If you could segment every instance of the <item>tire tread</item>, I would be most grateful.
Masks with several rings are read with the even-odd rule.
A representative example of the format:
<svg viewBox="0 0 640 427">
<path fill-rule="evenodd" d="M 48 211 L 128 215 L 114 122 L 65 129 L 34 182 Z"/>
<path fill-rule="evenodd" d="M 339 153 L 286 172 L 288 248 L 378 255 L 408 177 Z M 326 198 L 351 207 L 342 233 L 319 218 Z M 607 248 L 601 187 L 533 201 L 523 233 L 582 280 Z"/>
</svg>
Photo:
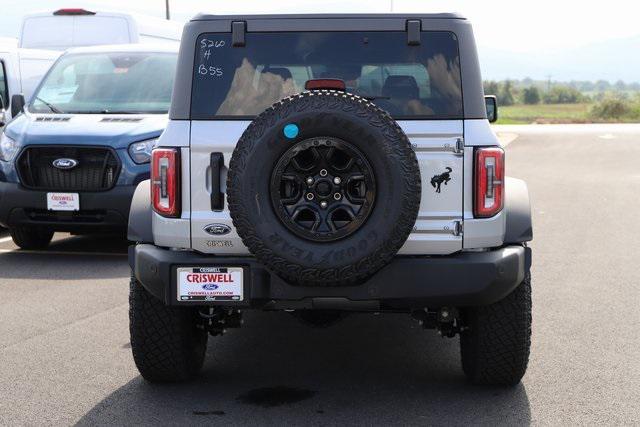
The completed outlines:
<svg viewBox="0 0 640 427">
<path fill-rule="evenodd" d="M 22 249 L 28 250 L 43 249 L 47 247 L 51 241 L 54 233 L 53 231 L 36 227 L 29 227 L 21 226 L 19 227 L 13 227 L 9 229 L 13 242 Z"/>
<path fill-rule="evenodd" d="M 502 300 L 488 306 L 476 307 L 469 310 L 467 322 L 470 329 L 461 333 L 461 352 L 463 369 L 469 380 L 475 384 L 498 385 L 514 385 L 520 382 L 526 371 L 530 354 L 532 317 L 531 282 L 530 274 L 527 273 L 522 283 L 509 295 Z"/>
<path fill-rule="evenodd" d="M 369 101 L 356 95 L 330 90 L 319 90 L 302 93 L 285 98 L 266 110 L 249 125 L 238 142 L 231 159 L 227 181 L 227 192 L 229 208 L 234 225 L 243 242 L 257 259 L 287 281 L 293 284 L 315 286 L 347 286 L 361 282 L 388 263 L 402 247 L 412 230 L 416 220 L 420 204 L 421 186 L 420 170 L 416 156 L 407 137 L 397 123 L 388 113 Z M 377 250 L 349 266 L 334 266 L 312 267 L 300 265 L 285 258 L 270 248 L 256 233 L 249 214 L 253 209 L 242 196 L 239 182 L 245 170 L 250 167 L 248 160 L 255 144 L 266 131 L 282 118 L 292 113 L 325 109 L 339 109 L 365 119 L 369 125 L 380 128 L 389 143 L 384 145 L 385 155 L 403 170 L 403 181 L 401 186 L 403 193 L 403 214 L 398 221 L 390 225 L 393 229 L 388 239 L 380 244 Z"/>
<path fill-rule="evenodd" d="M 206 332 L 197 330 L 195 322 L 197 313 L 193 309 L 186 307 L 170 307 L 146 291 L 133 276 L 130 283 L 129 310 L 131 345 L 134 361 L 143 378 L 151 382 L 174 382 L 187 380 L 194 376 L 201 368 L 203 364 L 206 350 L 207 336 Z"/>
</svg>

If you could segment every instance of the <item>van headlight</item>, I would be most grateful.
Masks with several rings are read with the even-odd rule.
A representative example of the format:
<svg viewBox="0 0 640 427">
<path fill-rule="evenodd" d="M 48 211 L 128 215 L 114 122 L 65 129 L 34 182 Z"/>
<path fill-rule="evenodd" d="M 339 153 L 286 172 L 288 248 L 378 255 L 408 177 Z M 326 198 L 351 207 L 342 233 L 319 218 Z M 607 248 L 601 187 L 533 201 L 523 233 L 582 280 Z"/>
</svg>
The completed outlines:
<svg viewBox="0 0 640 427">
<path fill-rule="evenodd" d="M 0 160 L 8 162 L 12 160 L 19 148 L 19 146 L 17 142 L 11 138 L 7 136 L 3 131 L 0 137 Z"/>
<path fill-rule="evenodd" d="M 137 142 L 130 145 L 128 150 L 131 157 L 136 164 L 140 164 L 149 163 L 151 156 L 152 149 L 154 148 L 159 138 L 154 138 L 146 140 Z"/>
</svg>

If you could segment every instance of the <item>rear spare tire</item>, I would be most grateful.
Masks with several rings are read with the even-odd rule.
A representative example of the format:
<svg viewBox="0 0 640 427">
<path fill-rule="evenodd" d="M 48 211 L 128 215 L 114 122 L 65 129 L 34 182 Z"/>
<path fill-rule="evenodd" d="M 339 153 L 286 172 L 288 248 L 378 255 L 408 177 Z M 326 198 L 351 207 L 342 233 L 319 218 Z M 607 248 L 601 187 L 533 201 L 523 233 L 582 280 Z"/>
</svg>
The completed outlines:
<svg viewBox="0 0 640 427">
<path fill-rule="evenodd" d="M 233 153 L 228 174 L 227 190 L 230 213 L 237 231 L 244 243 L 260 262 L 292 284 L 310 286 L 344 286 L 362 281 L 389 262 L 405 242 L 415 223 L 420 202 L 421 184 L 418 162 L 407 137 L 390 115 L 365 99 L 343 92 L 322 90 L 302 93 L 278 102 L 257 117 L 244 132 Z"/>
</svg>

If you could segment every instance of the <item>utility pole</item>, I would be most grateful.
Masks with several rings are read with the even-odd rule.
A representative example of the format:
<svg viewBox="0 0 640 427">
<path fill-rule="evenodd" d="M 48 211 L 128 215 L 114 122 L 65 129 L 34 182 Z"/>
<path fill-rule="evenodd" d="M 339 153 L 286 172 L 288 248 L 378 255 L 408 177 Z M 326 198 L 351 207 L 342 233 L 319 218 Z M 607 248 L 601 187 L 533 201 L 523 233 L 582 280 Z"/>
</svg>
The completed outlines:
<svg viewBox="0 0 640 427">
<path fill-rule="evenodd" d="M 550 92 L 551 85 L 551 81 L 552 75 L 547 75 L 547 92 Z"/>
<path fill-rule="evenodd" d="M 169 0 L 165 0 L 166 12 L 166 20 L 170 20 L 170 15 Z"/>
</svg>

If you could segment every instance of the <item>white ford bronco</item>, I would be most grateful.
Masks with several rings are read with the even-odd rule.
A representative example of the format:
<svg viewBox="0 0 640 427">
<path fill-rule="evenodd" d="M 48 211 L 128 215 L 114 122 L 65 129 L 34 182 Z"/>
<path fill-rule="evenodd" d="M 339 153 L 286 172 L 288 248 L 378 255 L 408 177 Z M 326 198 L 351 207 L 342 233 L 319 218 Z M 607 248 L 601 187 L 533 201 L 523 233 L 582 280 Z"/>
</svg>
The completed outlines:
<svg viewBox="0 0 640 427">
<path fill-rule="evenodd" d="M 532 238 L 529 199 L 526 183 L 505 176 L 504 153 L 489 124 L 497 115 L 495 98 L 484 97 L 473 33 L 468 21 L 455 14 L 343 15 L 196 16 L 184 29 L 173 91 L 169 123 L 153 152 L 151 179 L 140 184 L 133 198 L 129 223 L 131 279 L 130 298 L 130 332 L 134 360 L 143 377 L 150 381 L 179 381 L 193 376 L 202 368 L 208 338 L 240 325 L 244 310 L 288 311 L 308 323 L 325 325 L 350 312 L 403 312 L 446 337 L 460 336 L 463 371 L 472 383 L 512 385 L 518 383 L 526 371 L 530 348 L 531 322 L 530 248 L 526 245 Z"/>
</svg>

